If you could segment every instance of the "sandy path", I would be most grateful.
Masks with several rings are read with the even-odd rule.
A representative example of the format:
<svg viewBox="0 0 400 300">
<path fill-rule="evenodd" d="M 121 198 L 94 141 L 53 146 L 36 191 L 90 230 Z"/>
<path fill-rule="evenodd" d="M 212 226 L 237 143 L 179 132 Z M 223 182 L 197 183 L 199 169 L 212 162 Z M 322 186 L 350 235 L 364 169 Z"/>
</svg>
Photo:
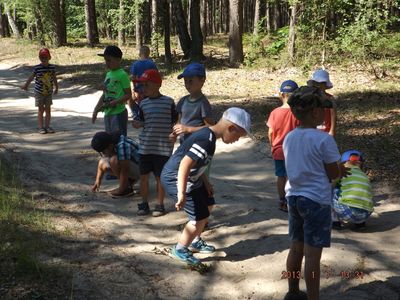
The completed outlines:
<svg viewBox="0 0 400 300">
<path fill-rule="evenodd" d="M 185 269 L 182 264 L 163 255 L 155 255 L 154 248 L 170 247 L 179 235 L 178 227 L 186 220 L 183 212 L 173 212 L 173 201 L 165 201 L 169 214 L 159 218 L 136 216 L 136 207 L 139 197 L 114 200 L 101 193 L 94 194 L 89 191 L 95 175 L 97 156 L 90 148 L 90 139 L 96 131 L 104 129 L 101 118 L 94 126 L 90 123 L 91 112 L 100 94 L 82 87 L 65 87 L 61 82 L 60 93 L 54 100 L 52 125 L 58 133 L 45 135 L 36 134 L 36 112 L 33 99 L 17 88 L 28 76 L 27 70 L 3 65 L 0 70 L 0 154 L 13 162 L 27 189 L 43 207 L 55 214 L 54 222 L 59 230 L 68 233 L 56 254 L 43 260 L 73 270 L 74 299 L 177 299 L 282 299 L 286 290 L 286 281 L 281 279 L 289 244 L 287 237 L 287 215 L 276 209 L 275 190 L 272 161 L 264 145 L 256 144 L 246 137 L 233 145 L 218 143 L 211 174 L 215 187 L 218 206 L 212 214 L 211 229 L 204 234 L 205 239 L 218 247 L 219 251 L 212 255 L 203 255 L 204 261 L 212 265 L 212 271 L 205 275 Z M 366 229 L 362 233 L 349 230 L 333 233 L 332 247 L 323 251 L 322 264 L 321 299 L 398 299 L 400 291 L 399 230 L 399 192 L 384 188 L 376 189 L 377 208 Z M 345 279 L 341 272 L 362 272 L 362 278 Z M 138 132 L 129 128 L 128 135 L 135 137 Z"/>
</svg>

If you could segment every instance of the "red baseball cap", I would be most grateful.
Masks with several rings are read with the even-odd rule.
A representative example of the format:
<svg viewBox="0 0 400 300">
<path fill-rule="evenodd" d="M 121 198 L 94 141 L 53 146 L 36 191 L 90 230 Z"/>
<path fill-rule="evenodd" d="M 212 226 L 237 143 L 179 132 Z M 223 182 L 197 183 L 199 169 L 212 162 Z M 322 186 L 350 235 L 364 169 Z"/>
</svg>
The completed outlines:
<svg viewBox="0 0 400 300">
<path fill-rule="evenodd" d="M 133 82 L 137 83 L 148 82 L 150 81 L 151 82 L 161 85 L 162 81 L 161 75 L 160 75 L 159 71 L 154 69 L 149 69 L 151 70 L 146 70 L 141 76 L 140 78 L 134 79 L 133 78 Z"/>
<path fill-rule="evenodd" d="M 43 49 L 40 49 L 39 53 L 39 57 L 44 56 L 50 58 L 51 58 L 50 52 L 49 49 L 45 48 L 41 48 Z"/>
</svg>

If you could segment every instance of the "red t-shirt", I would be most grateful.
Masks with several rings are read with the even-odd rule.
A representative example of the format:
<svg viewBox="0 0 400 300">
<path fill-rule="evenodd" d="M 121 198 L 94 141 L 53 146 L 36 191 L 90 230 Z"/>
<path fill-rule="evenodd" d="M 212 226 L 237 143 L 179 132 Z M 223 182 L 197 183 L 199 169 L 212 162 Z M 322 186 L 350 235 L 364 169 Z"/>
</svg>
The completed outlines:
<svg viewBox="0 0 400 300">
<path fill-rule="evenodd" d="M 269 117 L 267 122 L 267 126 L 272 129 L 272 155 L 274 160 L 284 160 L 284 156 L 282 147 L 285 136 L 292 130 L 296 128 L 299 124 L 299 122 L 294 116 L 289 108 L 278 107 L 272 111 Z"/>
</svg>

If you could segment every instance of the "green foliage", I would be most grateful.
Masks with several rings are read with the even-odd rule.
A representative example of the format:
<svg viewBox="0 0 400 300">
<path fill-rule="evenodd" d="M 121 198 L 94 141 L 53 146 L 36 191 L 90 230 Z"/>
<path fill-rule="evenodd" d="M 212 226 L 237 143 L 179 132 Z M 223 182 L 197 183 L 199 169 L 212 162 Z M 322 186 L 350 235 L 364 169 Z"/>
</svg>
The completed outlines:
<svg viewBox="0 0 400 300">
<path fill-rule="evenodd" d="M 68 38 L 82 38 L 86 37 L 85 21 L 85 17 L 84 4 L 82 1 L 67 1 L 67 13 L 69 17 L 67 19 L 67 34 Z"/>
</svg>

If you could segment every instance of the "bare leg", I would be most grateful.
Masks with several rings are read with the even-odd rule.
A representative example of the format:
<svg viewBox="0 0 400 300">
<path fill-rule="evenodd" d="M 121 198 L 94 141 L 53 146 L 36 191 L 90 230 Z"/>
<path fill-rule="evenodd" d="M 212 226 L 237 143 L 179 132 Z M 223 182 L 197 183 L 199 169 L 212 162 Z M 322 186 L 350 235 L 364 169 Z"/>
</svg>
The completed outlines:
<svg viewBox="0 0 400 300">
<path fill-rule="evenodd" d="M 45 128 L 48 128 L 50 126 L 51 116 L 51 106 L 49 105 L 44 107 L 45 115 Z"/>
<path fill-rule="evenodd" d="M 305 268 L 304 272 L 307 289 L 308 300 L 319 300 L 320 276 L 320 261 L 322 252 L 322 248 L 313 247 L 305 243 L 304 251 L 305 257 Z"/>
<path fill-rule="evenodd" d="M 45 111 L 44 106 L 38 106 L 38 125 L 39 129 L 42 128 L 43 128 L 43 117 L 44 111 L 44 109 Z"/>
<path fill-rule="evenodd" d="M 288 284 L 289 292 L 292 293 L 298 293 L 299 291 L 299 279 L 297 275 L 301 275 L 301 266 L 303 257 L 303 253 L 304 243 L 299 241 L 293 241 L 290 248 L 286 263 L 286 266 L 288 274 L 292 274 L 290 275 L 290 279 L 288 275 Z"/>
<path fill-rule="evenodd" d="M 140 175 L 140 192 L 143 202 L 148 202 L 148 198 L 149 182 L 149 175 L 150 173 L 144 175 Z"/>
<path fill-rule="evenodd" d="M 158 203 L 159 205 L 163 205 L 164 200 L 165 196 L 165 192 L 162 186 L 160 181 L 160 177 L 155 176 L 156 180 L 157 190 L 157 195 Z"/>
<path fill-rule="evenodd" d="M 287 180 L 286 177 L 280 176 L 278 176 L 277 179 L 277 188 L 279 199 L 281 199 L 285 198 L 285 185 Z"/>
<path fill-rule="evenodd" d="M 192 242 L 196 236 L 200 236 L 200 235 L 203 230 L 208 218 L 205 218 L 205 219 L 198 221 L 194 224 L 193 223 L 189 221 L 186 225 L 181 234 L 178 241 L 179 243 L 180 244 L 186 247 L 190 247 L 189 246 Z"/>
</svg>

